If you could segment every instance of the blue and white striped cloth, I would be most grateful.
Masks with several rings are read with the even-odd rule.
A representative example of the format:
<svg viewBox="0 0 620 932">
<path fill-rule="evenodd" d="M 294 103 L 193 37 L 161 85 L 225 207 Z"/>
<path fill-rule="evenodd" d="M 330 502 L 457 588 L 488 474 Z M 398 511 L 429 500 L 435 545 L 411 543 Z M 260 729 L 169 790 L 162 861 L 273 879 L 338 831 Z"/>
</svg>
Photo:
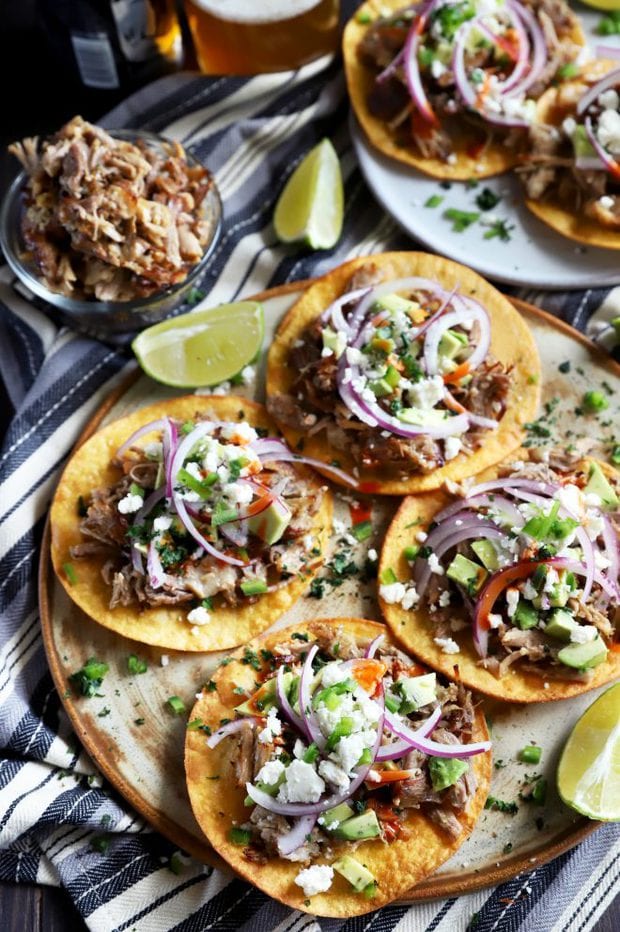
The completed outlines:
<svg viewBox="0 0 620 932">
<path fill-rule="evenodd" d="M 178 876 L 167 867 L 173 846 L 150 830 L 118 796 L 90 779 L 95 769 L 77 743 L 48 671 L 40 635 L 36 578 L 40 541 L 50 499 L 67 455 L 86 421 L 123 377 L 129 356 L 121 349 L 73 333 L 15 293 L 7 266 L 0 268 L 0 358 L 2 374 L 16 411 L 0 459 L 0 879 L 64 885 L 92 931 L 233 929 L 326 932 L 458 932 L 470 927 L 482 932 L 510 930 L 580 932 L 591 928 L 617 892 L 620 863 L 620 826 L 604 826 L 577 849 L 500 887 L 440 902 L 393 906 L 349 921 L 319 920 L 287 909 L 231 875 L 189 862 Z M 225 229 L 201 284 L 213 305 L 272 286 L 315 275 L 354 255 L 413 245 L 375 203 L 358 170 L 347 131 L 347 102 L 340 63 L 325 59 L 289 73 L 244 79 L 211 79 L 184 74 L 166 78 L 139 92 L 107 117 L 107 126 L 143 127 L 181 139 L 214 170 L 225 204 Z M 334 251 L 317 255 L 277 244 L 271 221 L 275 198 L 298 161 L 318 140 L 330 136 L 339 154 L 345 179 L 346 209 L 343 237 Z M 607 289 L 569 294 L 520 293 L 581 328 L 607 295 Z M 106 816 L 114 836 L 107 854 L 95 853 L 88 844 Z"/>
</svg>

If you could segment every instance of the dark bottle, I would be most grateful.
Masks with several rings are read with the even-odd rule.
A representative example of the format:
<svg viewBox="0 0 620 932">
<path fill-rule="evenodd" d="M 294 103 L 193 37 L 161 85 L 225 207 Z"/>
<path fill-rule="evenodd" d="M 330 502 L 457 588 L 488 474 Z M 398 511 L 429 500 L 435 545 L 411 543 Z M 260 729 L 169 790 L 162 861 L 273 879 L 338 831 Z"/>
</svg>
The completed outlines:
<svg viewBox="0 0 620 932">
<path fill-rule="evenodd" d="M 66 78 L 89 89 L 89 99 L 100 102 L 102 108 L 110 106 L 145 84 L 180 67 L 183 59 L 181 33 L 174 0 L 39 0 L 41 23 L 45 31 L 47 46 Z"/>
</svg>

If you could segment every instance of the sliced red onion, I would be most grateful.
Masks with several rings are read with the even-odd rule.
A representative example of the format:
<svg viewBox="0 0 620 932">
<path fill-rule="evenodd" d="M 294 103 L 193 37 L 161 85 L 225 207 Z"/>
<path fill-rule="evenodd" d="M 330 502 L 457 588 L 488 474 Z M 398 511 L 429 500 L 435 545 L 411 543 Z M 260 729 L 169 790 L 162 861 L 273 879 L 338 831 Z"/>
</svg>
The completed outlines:
<svg viewBox="0 0 620 932">
<path fill-rule="evenodd" d="M 466 494 L 465 499 L 468 499 L 475 495 L 485 492 L 500 490 L 505 494 L 516 494 L 515 490 L 526 490 L 539 495 L 553 496 L 557 492 L 558 486 L 541 480 L 523 479 L 504 477 L 504 478 L 493 480 L 479 484 L 471 488 Z"/>
<path fill-rule="evenodd" d="M 495 419 L 485 417 L 468 412 L 467 413 L 470 424 L 487 429 L 494 429 L 499 426 L 499 422 Z"/>
<path fill-rule="evenodd" d="M 578 170 L 585 171 L 604 171 L 605 167 L 598 156 L 578 156 L 575 160 L 575 166 Z"/>
<path fill-rule="evenodd" d="M 439 362 L 438 349 L 441 338 L 449 328 L 474 319 L 479 325 L 480 331 L 480 337 L 477 345 L 467 360 L 470 372 L 476 369 L 484 360 L 488 354 L 491 340 L 491 326 L 488 314 L 482 306 L 475 302 L 460 296 L 466 304 L 466 309 L 454 311 L 444 314 L 427 332 L 424 345 L 424 357 L 429 376 L 439 373 Z"/>
<path fill-rule="evenodd" d="M 136 443 L 142 436 L 155 431 L 164 431 L 167 423 L 167 418 L 162 418 L 149 423 L 136 430 L 118 449 L 116 453 L 116 457 L 122 457 L 124 453 Z"/>
<path fill-rule="evenodd" d="M 391 743 L 381 745 L 375 758 L 375 762 L 399 759 L 410 751 L 414 746 L 409 739 L 403 737 L 396 741 Z M 431 714 L 414 732 L 419 738 L 425 738 L 429 736 L 436 726 L 442 715 L 442 707 L 440 705 L 435 708 Z"/>
<path fill-rule="evenodd" d="M 371 659 L 375 656 L 376 651 L 384 640 L 384 635 L 380 634 L 370 642 L 368 646 L 364 655 L 366 659 Z"/>
<path fill-rule="evenodd" d="M 375 78 L 376 83 L 381 84 L 385 82 L 394 72 L 402 62 L 404 57 L 404 46 L 397 54 L 390 64 Z"/>
<path fill-rule="evenodd" d="M 211 749 L 215 747 L 225 738 L 238 732 L 246 726 L 255 727 L 261 722 L 258 717 L 247 717 L 237 719 L 222 726 L 208 738 L 206 744 Z"/>
<path fill-rule="evenodd" d="M 242 548 L 246 548 L 249 537 L 249 531 L 247 521 L 242 521 L 238 520 L 235 522 L 230 522 L 220 525 L 219 529 L 224 537 L 236 546 Z"/>
<path fill-rule="evenodd" d="M 314 827 L 317 817 L 316 813 L 299 817 L 289 832 L 282 836 L 278 837 L 277 844 L 278 852 L 282 857 L 286 857 L 295 851 L 303 845 Z"/>
<path fill-rule="evenodd" d="M 487 507 L 494 512 L 505 515 L 510 521 L 512 527 L 521 527 L 525 523 L 525 519 L 515 504 L 506 497 L 498 494 L 492 495 L 483 493 L 460 499 L 444 509 L 436 515 L 433 520 L 437 525 L 446 519 L 455 516 L 459 517 L 470 509 L 477 509 L 481 507 Z M 467 495 L 472 495 L 473 489 Z"/>
<path fill-rule="evenodd" d="M 403 52 L 403 57 L 405 76 L 409 92 L 421 116 L 429 123 L 435 124 L 437 120 L 423 86 L 419 68 L 418 53 L 421 37 L 430 15 L 437 4 L 437 0 L 432 0 L 415 19 L 407 36 Z"/>
<path fill-rule="evenodd" d="M 166 485 L 166 497 L 172 498 L 172 466 L 178 443 L 178 430 L 175 422 L 166 417 L 166 428 L 163 435 L 163 460 L 165 469 Z"/>
<path fill-rule="evenodd" d="M 600 94 L 609 89 L 616 88 L 620 83 L 620 67 L 609 72 L 586 91 L 580 99 L 577 105 L 576 112 L 578 116 L 583 116 L 590 106 L 597 101 Z"/>
<path fill-rule="evenodd" d="M 284 715 L 289 721 L 307 740 L 311 742 L 312 738 L 310 733 L 306 726 L 305 722 L 294 710 L 288 699 L 284 683 L 284 668 L 282 664 L 278 669 L 276 680 L 276 692 L 279 706 Z"/>
<path fill-rule="evenodd" d="M 316 644 L 310 648 L 305 659 L 300 676 L 299 689 L 299 705 L 301 718 L 303 722 L 304 730 L 309 737 L 321 751 L 325 746 L 326 741 L 321 731 L 315 717 L 312 707 L 312 696 L 311 687 L 314 674 L 312 667 L 312 662 L 319 649 Z"/>
<path fill-rule="evenodd" d="M 587 564 L 561 557 L 554 557 L 544 562 L 550 566 L 563 568 L 577 575 L 589 578 L 591 574 L 591 569 Z M 616 599 L 620 598 L 620 588 L 606 577 L 598 570 L 595 569 L 593 573 L 593 581 L 599 584 L 604 591 L 612 598 Z"/>
<path fill-rule="evenodd" d="M 491 750 L 491 741 L 476 742 L 465 744 L 443 744 L 426 737 L 422 737 L 398 718 L 386 708 L 385 713 L 385 724 L 386 728 L 403 740 L 409 741 L 412 747 L 434 757 L 450 758 L 467 758 Z"/>
<path fill-rule="evenodd" d="M 267 462 L 283 461 L 288 462 L 296 462 L 311 466 L 324 472 L 332 477 L 353 488 L 357 488 L 358 481 L 340 469 L 322 461 L 293 453 L 283 441 L 275 438 L 269 438 L 269 444 L 262 440 L 254 442 L 250 447 L 261 459 Z"/>
<path fill-rule="evenodd" d="M 349 323 L 355 323 L 359 329 L 359 325 L 366 316 L 370 308 L 384 295 L 401 292 L 423 291 L 428 293 L 434 298 L 444 301 L 449 293 L 436 282 L 422 277 L 412 276 L 383 282 L 372 289 L 360 302 L 354 311 Z"/>
<path fill-rule="evenodd" d="M 163 487 L 152 492 L 145 500 L 142 506 L 133 519 L 134 526 L 140 526 L 144 524 L 144 520 L 153 508 L 164 496 L 165 490 Z M 131 549 L 131 555 L 132 565 L 135 570 L 143 575 L 144 571 L 142 556 L 135 543 L 133 543 Z"/>
<path fill-rule="evenodd" d="M 603 528 L 602 535 L 604 543 L 604 554 L 608 559 L 610 564 L 607 571 L 607 575 L 611 582 L 617 584 L 620 571 L 620 559 L 618 538 L 608 517 L 603 515 Z"/>
<path fill-rule="evenodd" d="M 164 571 L 156 545 L 159 538 L 153 538 L 149 544 L 147 558 L 147 570 L 150 584 L 153 589 L 157 589 L 161 588 L 166 584 L 174 585 L 177 581 L 175 577 L 168 574 Z"/>
<path fill-rule="evenodd" d="M 585 117 L 584 126 L 590 143 L 595 150 L 605 169 L 615 178 L 620 179 L 620 165 L 604 147 L 600 142 L 594 130 L 590 116 Z"/>
<path fill-rule="evenodd" d="M 620 59 L 620 47 L 618 46 L 599 45 L 595 47 L 595 54 L 597 58 L 616 59 Z"/>
<path fill-rule="evenodd" d="M 504 87 L 505 96 L 509 97 L 524 94 L 538 79 L 546 64 L 548 59 L 547 43 L 538 19 L 526 6 L 512 0 L 506 0 L 506 6 L 514 15 L 512 22 L 516 29 L 519 21 L 523 23 L 529 32 L 533 43 L 532 59 L 529 72 L 523 81 L 519 80 L 513 87 L 510 83 L 510 78 Z"/>
<path fill-rule="evenodd" d="M 337 298 L 320 317 L 326 323 L 331 321 L 336 329 L 336 331 L 344 331 L 348 336 L 351 335 L 351 322 L 346 320 L 342 312 L 342 308 L 355 301 L 359 302 L 364 296 L 370 292 L 371 287 L 364 287 L 344 294 Z"/>
<path fill-rule="evenodd" d="M 236 566 L 244 566 L 244 561 L 227 555 L 212 545 L 200 532 L 193 522 L 187 511 L 184 501 L 175 492 L 173 499 L 175 508 L 180 519 L 186 529 L 190 534 L 205 550 L 209 554 L 221 562 Z"/>
<path fill-rule="evenodd" d="M 454 529 L 453 533 L 447 534 L 436 543 L 431 543 L 431 536 L 427 540 L 428 546 L 431 546 L 438 561 L 449 550 L 465 540 L 474 539 L 481 537 L 503 540 L 507 537 L 506 532 L 490 522 L 481 522 L 469 523 Z M 413 574 L 418 595 L 422 597 L 428 585 L 432 572 L 426 559 L 418 557 L 414 565 Z"/>
</svg>

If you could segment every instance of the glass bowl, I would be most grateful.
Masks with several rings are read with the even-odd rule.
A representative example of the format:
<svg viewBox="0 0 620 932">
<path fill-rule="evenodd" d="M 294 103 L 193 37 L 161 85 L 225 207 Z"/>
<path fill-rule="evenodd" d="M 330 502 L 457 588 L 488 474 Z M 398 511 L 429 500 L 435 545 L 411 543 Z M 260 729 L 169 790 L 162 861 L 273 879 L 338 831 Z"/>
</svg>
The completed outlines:
<svg viewBox="0 0 620 932">
<path fill-rule="evenodd" d="M 199 280 L 218 239 L 222 223 L 222 205 L 214 180 L 201 206 L 201 219 L 210 224 L 210 236 L 201 259 L 190 270 L 185 280 L 149 296 L 121 302 L 75 299 L 50 290 L 41 278 L 33 260 L 29 258 L 22 236 L 21 222 L 23 211 L 22 191 L 27 178 L 26 172 L 22 171 L 13 182 L 0 209 L 0 246 L 12 271 L 33 294 L 58 310 L 64 321 L 75 328 L 97 334 L 104 338 L 108 335 L 138 330 L 164 319 L 186 300 L 189 293 Z M 150 147 L 158 149 L 163 154 L 167 153 L 170 140 L 148 132 L 135 130 L 109 130 L 110 135 L 115 138 L 132 142 L 142 140 Z M 204 167 L 190 153 L 185 152 L 189 165 Z"/>
</svg>

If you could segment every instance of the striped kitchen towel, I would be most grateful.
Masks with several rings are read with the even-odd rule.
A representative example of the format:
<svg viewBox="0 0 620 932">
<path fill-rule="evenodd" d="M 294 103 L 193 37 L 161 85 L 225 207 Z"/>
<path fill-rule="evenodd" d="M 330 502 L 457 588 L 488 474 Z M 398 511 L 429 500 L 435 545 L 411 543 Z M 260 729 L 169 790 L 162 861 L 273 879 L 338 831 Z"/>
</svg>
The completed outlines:
<svg viewBox="0 0 620 932">
<path fill-rule="evenodd" d="M 287 909 L 230 874 L 188 862 L 177 876 L 168 867 L 173 847 L 144 824 L 119 797 L 102 784 L 71 730 L 46 666 L 38 619 L 36 575 L 41 535 L 50 500 L 65 459 L 86 421 L 123 376 L 129 363 L 124 350 L 66 330 L 12 287 L 12 278 L 6 267 L 0 268 L 0 367 L 16 411 L 0 459 L 0 879 L 64 885 L 92 931 L 233 929 L 326 932 L 357 932 L 493 930 L 589 930 L 614 896 L 620 869 L 620 826 L 604 826 L 575 850 L 500 887 L 440 902 L 392 906 L 350 921 L 319 920 Z M 200 285 L 213 305 L 274 285 L 316 275 L 355 255 L 412 245 L 372 199 L 357 167 L 347 130 L 347 104 L 340 63 L 325 59 L 288 73 L 244 79 L 210 79 L 189 75 L 170 76 L 142 90 L 108 116 L 107 126 L 144 127 L 182 140 L 213 169 L 226 206 L 224 231 Z M 277 244 L 271 221 L 275 197 L 299 160 L 319 139 L 329 136 L 339 153 L 345 181 L 346 209 L 343 235 L 335 250 L 317 255 Z M 569 294 L 520 293 L 582 328 L 607 295 L 605 289 Z M 105 855 L 90 846 L 104 824 L 113 839 Z"/>
</svg>

